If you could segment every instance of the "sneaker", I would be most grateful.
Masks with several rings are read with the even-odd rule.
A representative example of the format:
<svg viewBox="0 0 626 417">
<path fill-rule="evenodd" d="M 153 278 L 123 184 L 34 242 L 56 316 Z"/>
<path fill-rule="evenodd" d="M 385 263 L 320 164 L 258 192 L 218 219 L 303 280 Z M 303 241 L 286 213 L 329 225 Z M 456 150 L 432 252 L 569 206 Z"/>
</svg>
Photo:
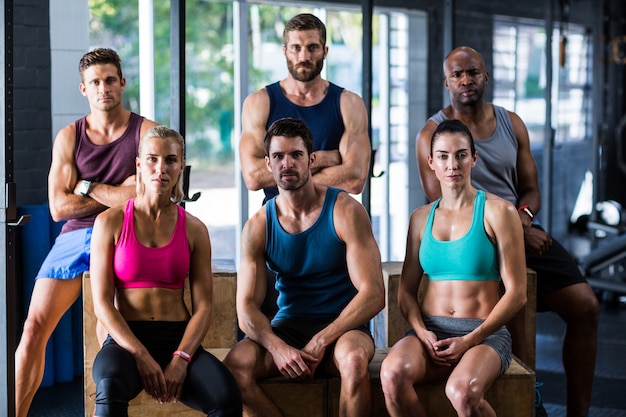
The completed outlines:
<svg viewBox="0 0 626 417">
<path fill-rule="evenodd" d="M 547 417 L 548 415 L 543 405 L 541 393 L 540 394 L 539 388 L 543 386 L 543 382 L 536 382 L 536 387 L 535 392 L 536 390 L 535 411 L 535 417 Z"/>
</svg>

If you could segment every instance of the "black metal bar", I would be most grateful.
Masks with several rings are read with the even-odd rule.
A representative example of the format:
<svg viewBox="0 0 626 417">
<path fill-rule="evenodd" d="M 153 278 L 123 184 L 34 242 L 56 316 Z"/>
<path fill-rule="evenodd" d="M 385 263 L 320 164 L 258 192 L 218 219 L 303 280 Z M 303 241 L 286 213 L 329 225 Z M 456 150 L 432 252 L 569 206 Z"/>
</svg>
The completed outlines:
<svg viewBox="0 0 626 417">
<path fill-rule="evenodd" d="M 11 417 L 15 416 L 15 359 L 14 355 L 16 344 L 15 261 L 15 229 L 7 225 L 7 220 L 16 218 L 16 202 L 14 198 L 14 146 L 13 69 L 14 55 L 13 26 L 13 0 L 4 0 L 4 7 L 0 10 L 3 32 L 0 38 L 3 53 L 1 69 L 4 86 L 2 100 L 4 105 L 0 107 L 0 119 L 3 125 L 2 130 L 4 138 L 4 170 L 1 175 L 4 195 L 1 199 L 4 218 L 0 219 L 0 225 L 3 229 L 0 238 L 0 247 L 4 247 L 5 251 L 4 276 L 0 276 L 0 310 L 5 313 L 6 320 L 0 320 L 0 415 Z"/>
<path fill-rule="evenodd" d="M 363 75 L 362 84 L 362 97 L 365 104 L 368 120 L 368 134 L 371 146 L 372 141 L 371 118 L 372 86 L 372 58 L 373 2 L 372 0 L 362 0 L 363 38 L 362 42 L 363 66 L 362 71 Z M 373 174 L 374 152 L 372 152 L 369 174 L 362 195 L 362 202 L 368 214 L 371 216 L 371 185 L 370 180 Z"/>
<path fill-rule="evenodd" d="M 170 76 L 170 92 L 171 99 L 170 122 L 171 127 L 180 133 L 185 136 L 185 121 L 186 115 L 185 110 L 185 72 L 186 68 L 185 49 L 186 38 L 185 33 L 186 18 L 185 13 L 186 8 L 185 0 L 171 0 L 170 7 Z"/>
</svg>

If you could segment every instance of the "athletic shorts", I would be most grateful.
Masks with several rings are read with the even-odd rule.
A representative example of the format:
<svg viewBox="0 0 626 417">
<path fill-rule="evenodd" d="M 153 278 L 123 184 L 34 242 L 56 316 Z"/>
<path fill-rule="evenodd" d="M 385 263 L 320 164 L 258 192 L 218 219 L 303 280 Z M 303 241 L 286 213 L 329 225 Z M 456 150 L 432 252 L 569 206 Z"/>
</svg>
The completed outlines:
<svg viewBox="0 0 626 417">
<path fill-rule="evenodd" d="M 423 321 L 427 329 L 435 334 L 439 340 L 455 337 L 463 336 L 471 332 L 484 322 L 484 319 L 458 318 L 424 315 Z M 480 343 L 489 346 L 495 350 L 499 356 L 501 361 L 501 375 L 507 370 L 510 365 L 512 356 L 512 342 L 510 334 L 504 325 L 486 338 Z M 412 329 L 406 334 L 416 336 L 416 332 Z"/>
<path fill-rule="evenodd" d="M 314 335 L 329 325 L 337 317 L 307 317 L 305 318 L 284 318 L 272 322 L 272 328 L 275 334 L 289 345 L 297 349 L 303 349 Z M 368 335 L 371 339 L 373 344 L 373 338 L 367 323 L 354 329 L 362 332 Z M 326 360 L 331 349 L 327 349 L 324 360 Z"/>
<path fill-rule="evenodd" d="M 84 228 L 60 234 L 56 239 L 54 244 L 44 261 L 35 279 L 44 278 L 50 278 L 63 280 L 76 278 L 89 269 L 90 259 L 90 244 L 92 232 L 92 228 Z"/>
<path fill-rule="evenodd" d="M 553 238 L 551 247 L 546 253 L 541 256 L 532 254 L 526 251 L 526 259 L 527 267 L 535 271 L 537 275 L 537 311 L 541 312 L 550 310 L 544 300 L 545 295 L 569 286 L 580 283 L 586 282 L 575 260 L 567 250 L 557 241 Z M 543 230 L 539 225 L 532 226 Z"/>
</svg>

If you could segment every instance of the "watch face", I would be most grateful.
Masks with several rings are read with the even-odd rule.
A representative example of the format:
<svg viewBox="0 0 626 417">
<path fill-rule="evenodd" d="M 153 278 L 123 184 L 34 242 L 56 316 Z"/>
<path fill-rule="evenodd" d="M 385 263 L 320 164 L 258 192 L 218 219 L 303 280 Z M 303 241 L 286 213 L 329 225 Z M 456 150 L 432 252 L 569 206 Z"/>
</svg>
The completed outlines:
<svg viewBox="0 0 626 417">
<path fill-rule="evenodd" d="M 87 195 L 89 190 L 90 184 L 90 182 L 85 180 L 83 180 L 80 185 L 79 190 L 80 194 L 85 195 Z"/>
</svg>

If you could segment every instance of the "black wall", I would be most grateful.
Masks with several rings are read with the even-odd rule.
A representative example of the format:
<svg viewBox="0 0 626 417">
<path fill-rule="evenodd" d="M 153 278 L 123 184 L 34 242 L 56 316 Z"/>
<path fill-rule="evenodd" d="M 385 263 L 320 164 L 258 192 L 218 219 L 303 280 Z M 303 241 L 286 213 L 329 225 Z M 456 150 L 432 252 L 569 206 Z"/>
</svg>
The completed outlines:
<svg viewBox="0 0 626 417">
<path fill-rule="evenodd" d="M 51 128 L 51 77 L 50 44 L 49 2 L 39 0 L 14 0 L 14 109 L 15 129 L 14 133 L 15 181 L 17 185 L 17 206 L 47 202 L 47 175 L 51 160 L 52 133 Z"/>
</svg>

